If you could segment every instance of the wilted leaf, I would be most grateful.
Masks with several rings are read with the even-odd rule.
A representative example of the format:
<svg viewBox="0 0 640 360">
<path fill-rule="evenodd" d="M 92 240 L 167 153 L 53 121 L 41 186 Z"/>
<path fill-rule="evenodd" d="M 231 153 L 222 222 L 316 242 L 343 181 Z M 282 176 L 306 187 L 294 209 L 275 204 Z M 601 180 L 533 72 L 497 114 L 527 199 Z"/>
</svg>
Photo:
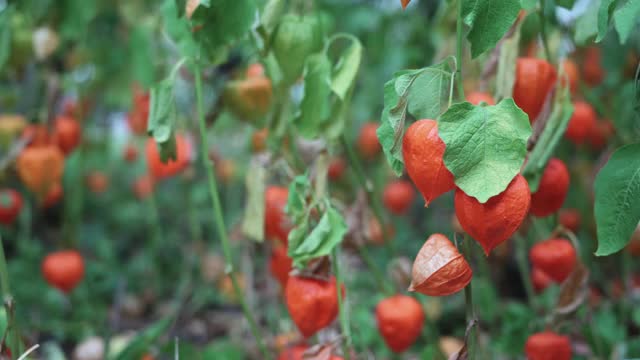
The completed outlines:
<svg viewBox="0 0 640 360">
<path fill-rule="evenodd" d="M 607 163 L 597 176 L 595 184 L 595 216 L 597 228 L 598 247 L 596 252 L 597 256 L 609 255 L 623 249 L 629 241 L 640 219 L 640 202 L 636 200 L 640 199 L 640 143 L 620 147 L 611 157 Z"/>
<path fill-rule="evenodd" d="M 563 282 L 555 309 L 555 313 L 561 315 L 569 314 L 575 312 L 579 306 L 583 304 L 587 297 L 589 292 L 588 283 L 589 273 L 586 267 L 580 262 L 578 262 L 569 277 Z"/>
<path fill-rule="evenodd" d="M 331 92 L 330 84 L 331 70 L 331 66 L 329 58 L 323 53 L 310 56 L 306 62 L 304 74 L 304 96 L 300 106 L 300 111 L 295 120 L 295 124 L 298 131 L 301 135 L 307 138 L 312 138 L 317 137 L 320 133 L 322 128 L 329 117 L 329 96 Z"/>
<path fill-rule="evenodd" d="M 148 126 L 148 134 L 153 137 L 157 144 L 160 151 L 161 160 L 166 163 L 170 159 L 176 160 L 176 148 L 174 132 L 175 121 L 177 116 L 176 104 L 173 89 L 173 79 L 169 77 L 150 89 L 150 104 Z"/>
<path fill-rule="evenodd" d="M 354 85 L 356 76 L 360 66 L 363 48 L 359 40 L 355 37 L 351 35 L 342 35 L 334 39 L 344 39 L 349 41 L 350 45 L 342 52 L 340 57 L 334 67 L 331 78 L 331 90 L 338 96 L 340 100 L 344 101 L 349 91 Z"/>
<path fill-rule="evenodd" d="M 246 175 L 245 180 L 247 196 L 245 211 L 242 226 L 243 233 L 254 240 L 260 242 L 264 240 L 265 197 L 266 170 L 260 161 L 254 158 L 251 162 Z"/>
<path fill-rule="evenodd" d="M 446 145 L 444 160 L 445 165 L 454 175 L 456 185 L 468 195 L 474 197 L 483 204 L 490 198 L 503 192 L 514 177 L 518 174 L 526 156 L 526 150 L 527 140 L 531 134 L 531 128 L 527 115 L 515 105 L 512 99 L 505 99 L 494 106 L 474 106 L 466 102 L 452 105 L 441 117 L 439 123 L 439 134 Z"/>
</svg>

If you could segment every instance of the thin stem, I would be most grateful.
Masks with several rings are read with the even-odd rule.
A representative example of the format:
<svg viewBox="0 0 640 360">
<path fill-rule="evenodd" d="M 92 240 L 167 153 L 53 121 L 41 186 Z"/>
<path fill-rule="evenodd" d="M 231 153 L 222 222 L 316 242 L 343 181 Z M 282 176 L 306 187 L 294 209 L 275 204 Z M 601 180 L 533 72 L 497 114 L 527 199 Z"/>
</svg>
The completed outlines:
<svg viewBox="0 0 640 360">
<path fill-rule="evenodd" d="M 543 44 L 545 55 L 546 58 L 548 62 L 551 62 L 551 55 L 547 39 L 546 31 L 546 27 L 544 13 L 546 6 L 546 0 L 540 0 L 540 8 L 539 12 L 540 22 L 540 33 Z"/>
<path fill-rule="evenodd" d="M 463 36 L 463 27 L 462 14 L 463 0 L 458 0 L 456 31 L 457 40 L 456 47 L 456 76 L 459 100 L 464 101 L 465 97 L 464 92 L 464 85 L 462 75 L 462 67 L 463 47 L 464 43 Z"/>
<path fill-rule="evenodd" d="M 206 128 L 203 105 L 202 82 L 200 68 L 196 64 L 194 73 L 196 90 L 197 114 L 199 122 L 199 129 L 201 140 L 201 154 L 203 163 L 207 173 L 209 190 L 213 207 L 213 213 L 216 226 L 221 243 L 226 264 L 226 272 L 230 278 L 234 289 L 235 294 L 241 305 L 244 314 L 249 324 L 252 333 L 259 347 L 264 359 L 271 359 L 264 342 L 253 315 L 248 307 L 234 272 L 233 261 L 231 251 L 230 242 L 228 238 L 217 187 L 217 182 L 215 177 L 213 161 L 209 160 L 207 148 Z"/>
<path fill-rule="evenodd" d="M 386 279 L 371 257 L 365 245 L 363 245 L 358 247 L 359 252 L 361 257 L 364 261 L 371 272 L 382 292 L 389 296 L 393 295 L 394 291 L 393 288 Z"/>
<path fill-rule="evenodd" d="M 372 206 L 373 212 L 381 227 L 383 232 L 383 238 L 387 240 L 388 234 L 383 214 L 382 206 L 379 200 L 380 196 L 376 196 L 373 185 L 366 177 L 364 170 L 344 132 L 340 138 L 342 144 L 346 151 L 350 163 L 353 169 L 357 179 L 360 184 L 365 190 L 368 199 Z"/>
<path fill-rule="evenodd" d="M 476 352 L 476 346 L 477 342 L 476 339 L 477 331 L 476 318 L 473 301 L 472 286 L 472 281 L 464 288 L 465 305 L 467 325 L 474 324 L 472 329 L 470 331 L 475 332 L 469 336 L 468 341 L 468 354 L 470 355 L 470 359 L 474 359 Z M 471 259 L 471 245 L 472 239 L 466 233 L 461 247 L 464 259 Z"/>
<path fill-rule="evenodd" d="M 516 247 L 516 259 L 520 274 L 521 274 L 521 279 L 525 288 L 528 303 L 531 308 L 535 310 L 535 294 L 534 289 L 532 283 L 530 270 L 527 261 L 527 238 L 516 234 L 514 239 Z"/>
<path fill-rule="evenodd" d="M 335 248 L 332 254 L 332 260 L 333 270 L 336 281 L 338 295 L 339 317 L 342 333 L 345 340 L 341 342 L 342 346 L 343 354 L 345 360 L 350 360 L 350 353 L 349 349 L 351 341 L 350 330 L 348 319 L 344 302 L 342 290 L 343 284 L 338 262 L 338 248 Z"/>
</svg>

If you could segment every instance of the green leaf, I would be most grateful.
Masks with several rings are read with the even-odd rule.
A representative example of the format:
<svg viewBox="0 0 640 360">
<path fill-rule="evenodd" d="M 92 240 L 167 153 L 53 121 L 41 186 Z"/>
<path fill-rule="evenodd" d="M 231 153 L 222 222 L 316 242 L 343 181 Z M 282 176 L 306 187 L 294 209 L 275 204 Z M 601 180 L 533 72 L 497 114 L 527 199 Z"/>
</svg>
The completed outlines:
<svg viewBox="0 0 640 360">
<path fill-rule="evenodd" d="M 474 0 L 475 3 L 470 13 L 466 18 L 471 29 L 467 35 L 467 38 L 471 44 L 471 53 L 473 59 L 486 51 L 494 47 L 509 29 L 516 19 L 521 8 L 519 0 L 504 0 L 500 1 L 490 0 Z"/>
<path fill-rule="evenodd" d="M 306 215 L 307 200 L 311 193 L 311 184 L 307 174 L 296 176 L 288 187 L 288 198 L 285 210 L 287 214 L 291 219 L 294 224 L 298 224 L 302 218 Z"/>
<path fill-rule="evenodd" d="M 640 15 L 640 1 L 634 0 L 627 0 L 624 4 L 616 9 L 613 14 L 614 26 L 619 35 L 621 45 L 622 44 L 626 43 L 631 31 L 637 26 Z"/>
<path fill-rule="evenodd" d="M 151 88 L 150 93 L 150 105 L 148 125 L 148 134 L 153 137 L 159 147 L 161 160 L 166 163 L 170 159 L 176 160 L 176 155 L 174 131 L 175 122 L 177 115 L 175 99 L 173 91 L 173 78 L 168 78 Z"/>
<path fill-rule="evenodd" d="M 248 33 L 256 15 L 256 6 L 253 0 L 200 0 L 200 5 L 194 11 L 191 18 L 191 22 L 194 28 L 199 30 L 194 32 L 194 37 L 201 47 L 204 53 L 211 58 L 217 58 L 221 48 L 242 37 Z"/>
<path fill-rule="evenodd" d="M 633 232 L 640 221 L 640 172 L 640 143 L 620 147 L 611 157 L 605 166 L 601 169 L 596 178 L 595 185 L 595 218 L 597 227 L 598 245 L 596 256 L 604 256 L 614 253 L 624 248 L 629 241 Z"/>
<path fill-rule="evenodd" d="M 511 98 L 515 79 L 516 65 L 519 51 L 520 33 L 521 22 L 511 38 L 505 39 L 502 44 L 498 61 L 496 80 L 496 99 Z"/>
<path fill-rule="evenodd" d="M 0 11 L 0 71 L 1 73 L 11 54 L 11 47 L 12 31 L 10 19 L 11 18 L 12 8 L 8 6 L 4 8 L 4 10 Z"/>
<path fill-rule="evenodd" d="M 177 9 L 177 13 L 178 17 L 183 17 L 186 13 L 186 8 L 187 0 L 175 0 L 176 7 Z"/>
<path fill-rule="evenodd" d="M 261 23 L 267 31 L 272 32 L 276 27 L 285 9 L 286 1 L 284 0 L 269 0 L 265 6 L 261 16 Z"/>
<path fill-rule="evenodd" d="M 529 11 L 534 9 L 538 3 L 538 0 L 520 0 L 520 4 L 523 10 Z"/>
<path fill-rule="evenodd" d="M 617 0 L 601 0 L 600 6 L 598 11 L 597 36 L 595 40 L 596 42 L 600 42 L 606 34 L 608 30 L 610 20 L 610 16 L 615 6 Z"/>
<path fill-rule="evenodd" d="M 247 197 L 245 211 L 242 226 L 243 233 L 254 240 L 259 242 L 263 242 L 264 238 L 265 199 L 266 169 L 258 161 L 253 160 L 248 168 L 245 180 Z"/>
<path fill-rule="evenodd" d="M 154 323 L 141 332 L 120 352 L 111 359 L 120 360 L 139 360 L 145 353 L 149 351 L 149 347 L 169 328 L 172 323 L 173 319 L 172 317 L 168 317 Z"/>
<path fill-rule="evenodd" d="M 334 68 L 331 79 L 331 89 L 343 102 L 349 90 L 353 87 L 361 62 L 363 48 L 359 40 L 355 37 L 351 35 L 342 35 L 339 37 L 334 38 L 334 41 L 342 38 L 350 41 L 350 46 L 345 49 Z"/>
<path fill-rule="evenodd" d="M 600 0 L 594 0 L 593 4 L 587 8 L 586 12 L 576 21 L 575 30 L 575 34 L 574 36 L 577 44 L 581 45 L 585 45 L 589 40 L 597 34 L 598 30 L 598 19 Z"/>
<path fill-rule="evenodd" d="M 446 146 L 444 157 L 445 166 L 454 174 L 456 185 L 468 195 L 473 197 L 484 203 L 490 198 L 503 192 L 514 177 L 518 174 L 526 156 L 526 150 L 527 140 L 531 134 L 531 128 L 527 115 L 519 108 L 515 104 L 512 99 L 506 99 L 494 106 L 474 106 L 467 102 L 455 104 L 440 117 L 439 126 L 439 133 Z"/>
<path fill-rule="evenodd" d="M 344 217 L 335 209 L 330 204 L 328 200 L 325 202 L 326 210 L 318 223 L 304 239 L 304 241 L 295 244 L 289 243 L 289 249 L 288 253 L 297 268 L 305 265 L 307 261 L 315 258 L 329 255 L 334 248 L 341 242 L 347 231 L 347 226 Z"/>
<path fill-rule="evenodd" d="M 180 51 L 180 54 L 191 59 L 195 59 L 199 53 L 199 48 L 193 36 L 188 20 L 183 17 L 179 17 L 175 0 L 166 0 L 162 7 L 162 16 L 165 28 L 170 37 L 176 44 Z"/>
<path fill-rule="evenodd" d="M 300 105 L 300 111 L 295 120 L 295 124 L 297 129 L 302 136 L 309 138 L 313 138 L 318 136 L 323 126 L 329 117 L 329 96 L 331 92 L 330 84 L 331 70 L 331 64 L 328 58 L 323 52 L 309 57 L 306 64 L 304 74 L 304 94 L 303 99 Z"/>
<path fill-rule="evenodd" d="M 402 148 L 402 137 L 404 133 L 407 114 L 409 113 L 418 119 L 435 119 L 445 110 L 447 97 L 451 96 L 452 72 L 446 60 L 438 64 L 417 70 L 405 70 L 395 73 L 393 78 L 384 85 L 384 107 L 381 118 L 381 124 L 377 131 L 378 138 L 387 159 L 391 167 L 398 176 L 402 174 L 403 169 Z"/>
<path fill-rule="evenodd" d="M 551 157 L 563 136 L 565 132 L 574 109 L 568 84 L 560 89 L 556 94 L 553 106 L 553 110 L 543 131 L 529 156 L 528 161 L 522 173 L 528 181 L 531 192 L 533 193 L 537 191 L 541 177 L 548 161 Z M 560 77 L 564 76 L 561 72 Z"/>
</svg>

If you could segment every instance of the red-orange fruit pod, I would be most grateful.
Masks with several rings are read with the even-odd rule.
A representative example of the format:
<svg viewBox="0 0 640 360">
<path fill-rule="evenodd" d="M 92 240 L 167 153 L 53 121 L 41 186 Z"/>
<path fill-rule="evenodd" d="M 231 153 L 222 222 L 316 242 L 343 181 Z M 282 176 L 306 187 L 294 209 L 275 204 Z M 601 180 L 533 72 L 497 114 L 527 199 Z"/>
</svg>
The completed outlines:
<svg viewBox="0 0 640 360">
<path fill-rule="evenodd" d="M 576 252 L 570 241 L 565 239 L 551 238 L 535 244 L 530 250 L 529 256 L 532 264 L 546 274 L 556 282 L 561 283 L 570 275 L 574 268 L 577 260 Z"/>
<path fill-rule="evenodd" d="M 285 291 L 286 303 L 290 316 L 304 337 L 307 338 L 329 325 L 334 321 L 338 314 L 338 295 L 335 277 L 333 277 L 328 281 L 298 276 L 290 276 L 287 282 Z"/>
<path fill-rule="evenodd" d="M 455 188 L 454 178 L 450 171 L 445 167 L 443 160 L 445 145 L 438 135 L 437 121 L 425 119 L 414 122 L 406 131 L 403 139 L 402 150 L 406 169 L 409 176 L 422 195 L 427 205 L 436 198 L 445 193 Z"/>
<path fill-rule="evenodd" d="M 495 105 L 495 101 L 494 99 L 489 93 L 476 91 L 477 92 L 472 92 L 467 95 L 466 96 L 466 101 L 474 105 L 478 105 L 482 102 L 484 102 L 488 104 L 489 105 Z"/>
<path fill-rule="evenodd" d="M 64 154 L 66 155 L 73 151 L 78 145 L 81 139 L 81 128 L 79 123 L 73 118 L 65 116 L 60 116 L 55 119 L 54 128 L 54 137 L 57 144 Z"/>
<path fill-rule="evenodd" d="M 265 192 L 265 235 L 267 239 L 279 241 L 283 244 L 287 244 L 289 232 L 291 228 L 291 224 L 285 211 L 288 198 L 288 190 L 286 187 L 274 186 L 268 186 Z"/>
<path fill-rule="evenodd" d="M 577 66 L 573 60 L 569 59 L 565 59 L 562 63 L 562 68 L 565 75 L 568 80 L 569 84 L 570 91 L 573 95 L 577 91 L 579 76 L 579 71 Z M 566 80 L 564 78 L 560 80 L 562 80 L 562 84 L 566 84 Z"/>
<path fill-rule="evenodd" d="M 149 93 L 140 93 L 134 95 L 133 108 L 128 115 L 127 119 L 129 127 L 133 133 L 137 135 L 141 135 L 146 134 L 149 114 L 150 98 Z"/>
<path fill-rule="evenodd" d="M 74 289 L 84 276 L 84 262 L 82 256 L 78 251 L 72 250 L 54 252 L 46 256 L 42 263 L 42 272 L 45 279 L 50 285 L 57 288 L 62 291 L 67 293 Z"/>
<path fill-rule="evenodd" d="M 269 267 L 270 271 L 273 276 L 280 284 L 283 288 L 286 286 L 289 275 L 292 269 L 292 260 L 287 254 L 287 248 L 282 246 L 278 246 L 273 249 L 269 262 Z"/>
<path fill-rule="evenodd" d="M 367 122 L 361 128 L 359 136 L 357 140 L 357 147 L 360 153 L 364 158 L 369 160 L 375 158 L 379 154 L 381 150 L 381 146 L 378 139 L 376 132 L 378 127 L 378 124 L 374 122 Z"/>
<path fill-rule="evenodd" d="M 575 233 L 579 230 L 581 222 L 581 217 L 580 212 L 576 209 L 570 208 L 572 209 L 566 209 L 560 210 L 559 215 L 559 223 L 568 229 Z"/>
<path fill-rule="evenodd" d="M 412 297 L 404 295 L 395 295 L 382 300 L 378 304 L 376 308 L 376 316 L 378 328 L 385 342 L 394 352 L 399 353 L 403 352 L 413 344 L 420 335 L 425 318 L 425 314 L 421 305 L 417 300 Z"/>
<path fill-rule="evenodd" d="M 607 145 L 608 141 L 615 133 L 615 128 L 613 124 L 610 120 L 604 120 L 602 121 L 598 121 L 589 134 L 588 141 L 592 149 L 599 150 L 603 149 Z"/>
<path fill-rule="evenodd" d="M 2 189 L 0 192 L 0 224 L 10 225 L 14 222 L 18 215 L 22 207 L 23 203 L 22 197 L 18 191 L 11 189 Z"/>
<path fill-rule="evenodd" d="M 55 183 L 57 184 L 52 185 L 49 190 L 47 194 L 44 198 L 42 203 L 42 207 L 46 209 L 51 207 L 55 205 L 60 201 L 63 196 L 63 186 L 59 183 Z"/>
<path fill-rule="evenodd" d="M 346 163 L 344 159 L 340 157 L 339 157 L 332 159 L 329 165 L 328 170 L 328 178 L 332 181 L 336 181 L 340 179 L 344 173 L 344 172 L 346 168 Z"/>
<path fill-rule="evenodd" d="M 408 291 L 416 291 L 431 296 L 446 296 L 462 290 L 471 281 L 472 275 L 472 271 L 467 262 L 457 249 L 447 237 L 441 234 L 433 234 L 427 240 L 418 253 L 413 265 L 412 272 L 412 280 Z"/>
<path fill-rule="evenodd" d="M 57 146 L 51 145 L 31 147 L 24 149 L 17 159 L 17 168 L 19 176 L 26 187 L 33 192 L 38 195 L 44 196 L 50 189 L 50 187 L 59 182 L 62 176 L 64 168 L 64 155 Z"/>
<path fill-rule="evenodd" d="M 538 189 L 531 197 L 531 213 L 538 217 L 544 217 L 552 214 L 559 210 L 564 202 L 568 192 L 570 179 L 569 171 L 563 161 L 552 157 L 549 161 L 542 175 Z"/>
<path fill-rule="evenodd" d="M 531 124 L 535 121 L 541 110 L 547 96 L 557 79 L 557 73 L 554 67 L 546 61 L 541 59 L 525 57 L 517 59 L 515 81 L 513 91 L 513 100 L 522 110 L 528 114 Z"/>
<path fill-rule="evenodd" d="M 396 180 L 398 181 L 393 181 L 387 184 L 383 192 L 383 202 L 386 208 L 392 213 L 398 215 L 402 215 L 408 211 L 415 196 L 415 191 L 411 183 L 405 180 Z"/>
<path fill-rule="evenodd" d="M 278 356 L 277 360 L 303 360 L 304 358 L 304 354 L 308 347 L 304 345 L 299 345 L 287 349 L 281 352 Z"/>
<path fill-rule="evenodd" d="M 511 237 L 521 225 L 529 211 L 531 196 L 528 184 L 524 177 L 518 174 L 502 193 L 491 198 L 484 205 L 476 199 L 466 194 L 460 189 L 456 189 L 455 198 L 455 212 L 459 222 L 463 229 L 482 246 L 487 256 L 493 248 Z"/>
<path fill-rule="evenodd" d="M 175 138 L 176 154 L 176 159 L 170 159 L 165 163 L 162 162 L 157 144 L 153 138 L 148 138 L 146 145 L 146 156 L 149 170 L 152 176 L 157 179 L 164 179 L 176 175 L 188 166 L 191 154 L 190 144 L 184 135 L 177 134 Z"/>
<path fill-rule="evenodd" d="M 136 161 L 138 157 L 138 150 L 134 144 L 128 144 L 125 148 L 123 154 L 124 160 L 131 163 Z"/>
<path fill-rule="evenodd" d="M 52 137 L 47 126 L 38 124 L 33 124 L 25 127 L 22 131 L 21 138 L 27 140 L 28 140 L 28 147 L 39 147 L 43 146 L 50 145 L 52 141 Z"/>
<path fill-rule="evenodd" d="M 536 267 L 533 267 L 531 273 L 531 279 L 535 292 L 539 292 L 547 288 L 554 281 L 546 273 Z"/>
<path fill-rule="evenodd" d="M 585 143 L 589 138 L 592 133 L 597 126 L 597 116 L 591 105 L 583 101 L 576 101 L 574 104 L 574 111 L 570 119 L 565 133 L 565 137 L 575 144 L 577 145 Z"/>
<path fill-rule="evenodd" d="M 151 195 L 154 189 L 155 183 L 154 185 L 154 180 L 151 176 L 147 175 L 142 175 L 135 180 L 132 186 L 134 194 L 138 199 L 142 200 L 146 198 Z"/>
<path fill-rule="evenodd" d="M 572 356 L 572 351 L 570 339 L 566 336 L 560 335 L 550 331 L 546 331 L 531 335 L 527 340 L 525 346 L 525 352 L 528 360 L 571 360 Z"/>
<path fill-rule="evenodd" d="M 605 75 L 604 70 L 601 65 L 601 58 L 600 49 L 597 47 L 589 47 L 586 51 L 584 55 L 583 68 L 582 66 L 583 73 L 583 77 L 586 83 L 592 86 L 599 85 L 603 80 Z"/>
</svg>

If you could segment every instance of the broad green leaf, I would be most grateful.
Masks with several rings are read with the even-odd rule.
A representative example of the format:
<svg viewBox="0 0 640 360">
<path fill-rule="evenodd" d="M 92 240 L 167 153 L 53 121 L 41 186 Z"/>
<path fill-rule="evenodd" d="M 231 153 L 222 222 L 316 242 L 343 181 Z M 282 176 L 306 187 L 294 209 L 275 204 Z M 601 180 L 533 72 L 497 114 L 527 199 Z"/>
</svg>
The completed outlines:
<svg viewBox="0 0 640 360">
<path fill-rule="evenodd" d="M 170 159 L 176 160 L 176 155 L 174 131 L 175 122 L 177 115 L 175 99 L 173 91 L 173 79 L 169 77 L 150 89 L 150 105 L 148 125 L 148 134 L 154 138 L 159 148 L 162 161 L 166 162 Z"/>
<path fill-rule="evenodd" d="M 625 44 L 632 30 L 638 25 L 638 21 L 640 17 L 640 1 L 634 0 L 627 0 L 623 5 L 614 10 L 613 16 L 614 26 L 619 35 L 620 43 Z"/>
<path fill-rule="evenodd" d="M 288 198 L 285 210 L 287 214 L 294 224 L 298 224 L 302 218 L 306 215 L 307 200 L 311 193 L 311 184 L 307 174 L 296 176 L 288 187 Z"/>
<path fill-rule="evenodd" d="M 297 267 L 302 267 L 309 260 L 315 258 L 329 255 L 334 248 L 341 242 L 347 231 L 347 226 L 344 217 L 326 201 L 326 210 L 318 223 L 300 243 L 296 244 L 289 243 L 289 255 Z"/>
<path fill-rule="evenodd" d="M 447 60 L 443 62 L 429 67 L 416 70 L 405 70 L 395 73 L 393 78 L 384 85 L 384 107 L 381 118 L 381 124 L 377 131 L 377 135 L 388 162 L 397 175 L 401 175 L 403 170 L 402 149 L 402 138 L 404 133 L 407 114 L 409 113 L 418 119 L 435 119 L 445 110 L 446 100 L 450 95 L 452 80 L 452 71 L 449 66 Z"/>
<path fill-rule="evenodd" d="M 175 0 L 166 0 L 162 7 L 162 15 L 164 26 L 169 36 L 176 44 L 181 54 L 182 55 L 191 59 L 195 59 L 199 53 L 199 48 L 194 38 L 188 21 L 186 18 L 178 16 L 178 11 Z"/>
<path fill-rule="evenodd" d="M 150 346 L 169 328 L 172 323 L 173 319 L 172 317 L 167 317 L 152 324 L 141 332 L 119 353 L 111 358 L 115 360 L 139 360 L 145 353 L 149 351 Z"/>
<path fill-rule="evenodd" d="M 591 6 L 587 8 L 586 12 L 576 21 L 575 29 L 575 33 L 574 37 L 577 44 L 582 45 L 586 44 L 589 40 L 597 34 L 598 30 L 598 19 L 600 0 L 594 0 L 594 2 Z"/>
<path fill-rule="evenodd" d="M 302 136 L 309 138 L 313 138 L 318 136 L 329 117 L 329 96 L 331 92 L 330 84 L 331 70 L 331 65 L 327 56 L 323 52 L 309 57 L 306 64 L 304 74 L 304 96 L 300 106 L 300 111 L 295 120 L 295 124 L 298 131 Z"/>
<path fill-rule="evenodd" d="M 7 6 L 4 10 L 0 11 L 0 71 L 1 73 L 11 54 L 11 46 L 12 32 L 10 20 L 12 8 Z"/>
<path fill-rule="evenodd" d="M 254 160 L 249 167 L 245 178 L 246 190 L 246 204 L 242 227 L 243 233 L 252 239 L 259 242 L 263 242 L 264 238 L 265 199 L 266 169 L 259 162 Z"/>
<path fill-rule="evenodd" d="M 512 99 L 505 99 L 494 106 L 474 106 L 467 102 L 452 105 L 439 119 L 439 133 L 446 146 L 444 157 L 445 166 L 453 173 L 456 185 L 468 195 L 473 197 L 484 203 L 490 198 L 503 192 L 511 181 L 519 172 L 525 158 L 527 141 L 531 133 L 531 127 L 526 114 L 516 106 Z"/>
<path fill-rule="evenodd" d="M 471 44 L 471 54 L 473 59 L 486 51 L 494 47 L 499 40 L 500 40 L 513 24 L 516 19 L 521 8 L 519 0 L 503 0 L 499 1 L 491 0 L 475 0 L 475 3 L 469 15 L 465 18 L 471 28 L 467 34 L 467 38 Z"/>
<path fill-rule="evenodd" d="M 204 54 L 211 58 L 216 58 L 223 47 L 236 40 L 246 35 L 250 30 L 256 15 L 256 6 L 253 0 L 200 0 L 200 4 L 193 13 L 191 19 L 191 25 L 199 30 L 194 32 L 194 37 L 201 47 Z"/>
<path fill-rule="evenodd" d="M 337 63 L 334 67 L 331 79 L 331 90 L 338 96 L 340 100 L 344 101 L 349 90 L 353 87 L 361 62 L 363 48 L 359 40 L 355 37 L 351 35 L 342 35 L 338 37 L 334 39 L 345 39 L 350 41 L 350 45 L 343 51 Z"/>
<path fill-rule="evenodd" d="M 598 12 L 597 33 L 596 42 L 600 42 L 605 36 L 608 30 L 609 25 L 610 21 L 610 17 L 615 6 L 617 0 L 601 0 L 600 6 Z"/>
<path fill-rule="evenodd" d="M 129 41 L 129 51 L 131 55 L 131 70 L 133 75 L 133 79 L 139 83 L 145 88 L 147 88 L 151 86 L 155 79 L 155 67 L 153 63 L 154 56 L 152 47 L 153 41 L 153 32 L 147 26 L 141 25 L 133 29 Z"/>
<path fill-rule="evenodd" d="M 599 172 L 595 181 L 595 218 L 597 227 L 598 245 L 596 256 L 604 256 L 614 253 L 624 248 L 630 240 L 632 234 L 640 220 L 640 171 L 640 142 L 622 147 L 613 153 L 606 165 Z"/>
<path fill-rule="evenodd" d="M 551 157 L 563 136 L 574 109 L 571 99 L 571 95 L 567 84 L 558 91 L 554 99 L 553 110 L 544 129 L 532 151 L 530 152 L 527 163 L 522 173 L 527 180 L 532 193 L 537 191 L 541 177 L 548 161 Z"/>
<path fill-rule="evenodd" d="M 498 100 L 505 98 L 511 98 L 515 81 L 516 64 L 519 51 L 520 32 L 521 22 L 511 38 L 505 39 L 502 44 L 498 61 L 496 80 L 496 94 L 495 98 Z"/>
</svg>

